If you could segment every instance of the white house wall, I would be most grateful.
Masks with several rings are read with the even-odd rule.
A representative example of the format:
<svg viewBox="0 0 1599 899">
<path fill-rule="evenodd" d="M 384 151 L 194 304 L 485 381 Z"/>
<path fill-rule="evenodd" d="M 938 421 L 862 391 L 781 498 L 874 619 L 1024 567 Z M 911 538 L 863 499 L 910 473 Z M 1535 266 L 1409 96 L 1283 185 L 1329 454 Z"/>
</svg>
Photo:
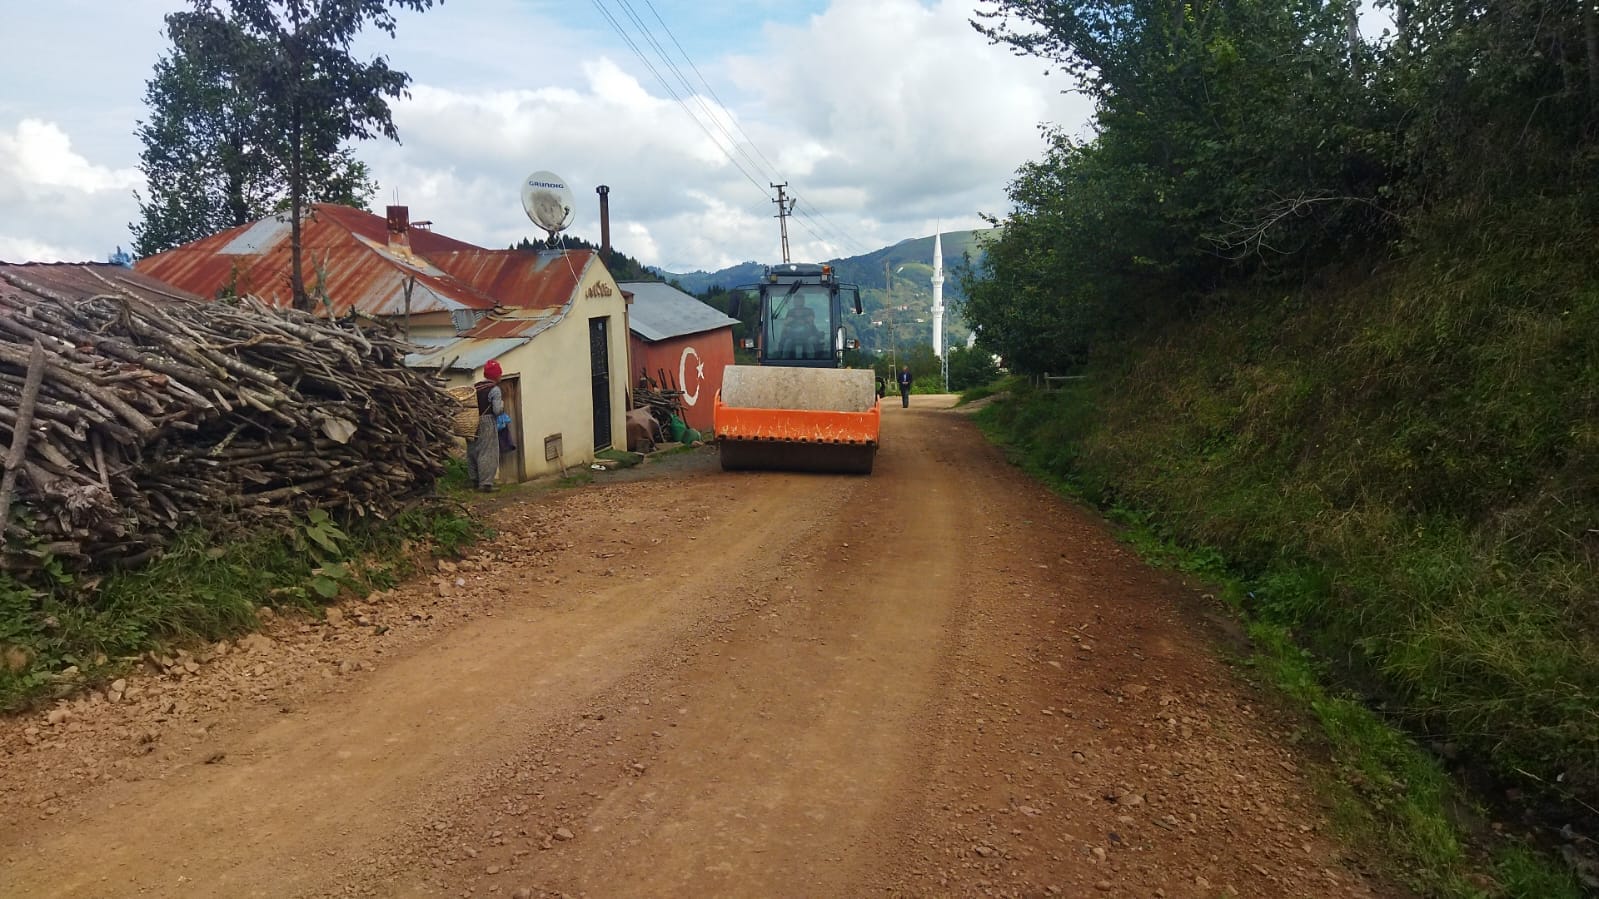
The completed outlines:
<svg viewBox="0 0 1599 899">
<path fill-rule="evenodd" d="M 526 467 L 529 477 L 561 471 L 561 463 L 544 461 L 544 440 L 551 434 L 562 434 L 562 459 L 568 469 L 586 467 L 594 458 L 593 402 L 589 345 L 590 319 L 609 318 L 608 355 L 610 382 L 612 446 L 625 446 L 627 336 L 623 295 L 602 264 L 591 265 L 577 288 L 575 301 L 560 322 L 502 361 L 505 373 L 519 372 L 521 380 Z"/>
</svg>

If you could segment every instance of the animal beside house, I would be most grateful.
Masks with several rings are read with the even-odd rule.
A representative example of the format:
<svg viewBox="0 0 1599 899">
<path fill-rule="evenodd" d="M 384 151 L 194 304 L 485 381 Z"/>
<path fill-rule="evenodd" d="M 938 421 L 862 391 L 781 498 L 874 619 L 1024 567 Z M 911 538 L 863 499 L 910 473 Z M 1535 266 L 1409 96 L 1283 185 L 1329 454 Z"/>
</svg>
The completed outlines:
<svg viewBox="0 0 1599 899">
<path fill-rule="evenodd" d="M 629 450 L 635 452 L 653 452 L 659 444 L 665 442 L 661 427 L 649 409 L 645 408 L 638 408 L 627 411 L 627 445 Z"/>
</svg>

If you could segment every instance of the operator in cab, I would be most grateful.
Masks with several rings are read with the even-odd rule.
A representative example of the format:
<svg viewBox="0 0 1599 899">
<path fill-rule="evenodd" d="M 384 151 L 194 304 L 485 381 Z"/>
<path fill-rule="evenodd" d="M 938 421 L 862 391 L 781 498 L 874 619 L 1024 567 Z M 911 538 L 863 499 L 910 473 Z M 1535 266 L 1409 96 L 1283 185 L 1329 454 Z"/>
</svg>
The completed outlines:
<svg viewBox="0 0 1599 899">
<path fill-rule="evenodd" d="M 812 358 L 822 352 L 825 344 L 824 334 L 816 323 L 814 311 L 808 307 L 805 296 L 801 294 L 794 297 L 792 306 L 785 317 L 777 348 L 777 358 L 794 359 Z"/>
</svg>

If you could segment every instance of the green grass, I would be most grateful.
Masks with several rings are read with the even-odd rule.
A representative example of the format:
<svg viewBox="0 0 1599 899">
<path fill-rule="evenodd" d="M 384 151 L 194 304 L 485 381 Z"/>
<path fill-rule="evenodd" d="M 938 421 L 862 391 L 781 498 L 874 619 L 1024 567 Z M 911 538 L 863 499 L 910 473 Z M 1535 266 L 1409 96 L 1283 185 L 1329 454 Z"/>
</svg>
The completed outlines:
<svg viewBox="0 0 1599 899">
<path fill-rule="evenodd" d="M 437 488 L 441 493 L 452 494 L 469 492 L 476 486 L 468 477 L 467 467 L 464 457 L 452 456 L 446 460 L 444 474 L 437 480 Z"/>
<path fill-rule="evenodd" d="M 410 510 L 386 522 L 361 521 L 347 529 L 316 513 L 275 531 L 219 541 L 199 530 L 181 534 L 161 557 L 140 569 L 108 574 L 91 590 L 85 582 L 61 580 L 51 589 L 33 588 L 0 575 L 0 710 L 14 711 L 115 673 L 143 651 L 170 643 L 219 640 L 254 629 L 260 606 L 312 608 L 347 592 L 359 594 L 396 585 L 409 571 L 412 546 L 425 542 L 437 555 L 456 556 L 489 532 L 480 522 L 442 505 Z M 62 679 L 60 672 L 76 667 L 77 679 Z"/>
<path fill-rule="evenodd" d="M 669 456 L 695 452 L 700 448 L 692 446 L 691 444 L 681 444 L 656 451 L 650 455 L 655 458 L 663 458 Z M 715 439 L 708 434 L 705 441 L 708 443 Z"/>
<path fill-rule="evenodd" d="M 1086 381 L 1047 393 L 1022 388 L 978 413 L 977 422 L 1015 461 L 1058 491 L 1100 506 L 1146 560 L 1220 584 L 1219 593 L 1245 622 L 1254 648 L 1243 666 L 1299 713 L 1323 759 L 1312 778 L 1327 799 L 1340 833 L 1397 879 L 1426 896 L 1576 897 L 1579 888 L 1563 866 L 1516 836 L 1472 842 L 1470 821 L 1489 815 L 1464 795 L 1438 761 L 1400 727 L 1434 719 L 1404 713 L 1413 693 L 1390 699 L 1400 718 L 1375 714 L 1359 688 L 1406 682 L 1429 687 L 1429 703 L 1500 699 L 1473 719 L 1483 725 L 1531 710 L 1547 720 L 1527 722 L 1528 731 L 1547 726 L 1551 742 L 1577 709 L 1555 714 L 1555 694 L 1527 696 L 1523 687 L 1576 666 L 1570 654 L 1552 654 L 1559 636 L 1540 615 L 1506 599 L 1507 559 L 1492 556 L 1440 523 L 1409 531 L 1369 513 L 1322 519 L 1285 475 L 1272 482 L 1259 464 L 1240 461 L 1240 443 L 1211 421 L 1227 417 L 1226 402 L 1169 380 L 1150 396 L 1183 402 L 1182 412 L 1153 415 L 1154 402 L 1138 405 L 1139 420 L 1115 406 L 1128 398 Z M 1498 589 L 1475 589 L 1498 565 Z M 1478 684 L 1492 659 L 1501 680 Z M 1194 378 L 1214 392 L 1214 371 Z M 1326 550 L 1310 554 L 1310 540 Z"/>
<path fill-rule="evenodd" d="M 643 455 L 629 451 L 612 449 L 597 451 L 596 457 L 617 463 L 612 469 L 624 469 L 639 465 L 643 460 Z"/>
<path fill-rule="evenodd" d="M 960 393 L 955 406 L 960 406 L 1006 392 L 1010 389 L 1012 383 L 1011 379 L 1005 379 L 987 384 L 966 389 Z"/>
<path fill-rule="evenodd" d="M 1093 365 L 1093 377 L 1049 394 L 1027 392 L 994 420 L 1027 441 L 1035 469 L 1071 479 L 1086 500 L 1138 510 L 1155 530 L 1187 546 L 1211 546 L 1258 585 L 1251 613 L 1290 628 L 1300 643 L 1338 664 L 1340 681 L 1384 704 L 1407 727 L 1431 740 L 1455 744 L 1466 762 L 1546 802 L 1599 807 L 1599 587 L 1599 390 L 1599 276 L 1581 243 L 1599 237 L 1591 231 L 1509 258 L 1492 246 L 1415 257 L 1371 280 L 1366 273 L 1319 292 L 1284 296 L 1261 288 L 1223 310 L 1179 322 L 1104 353 Z"/>
</svg>

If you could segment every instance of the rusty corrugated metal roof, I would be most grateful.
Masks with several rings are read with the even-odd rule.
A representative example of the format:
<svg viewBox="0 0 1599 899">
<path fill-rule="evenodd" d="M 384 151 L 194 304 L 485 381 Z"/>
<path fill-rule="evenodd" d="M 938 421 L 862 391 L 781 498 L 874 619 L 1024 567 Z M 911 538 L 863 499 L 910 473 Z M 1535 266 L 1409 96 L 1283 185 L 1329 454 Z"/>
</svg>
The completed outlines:
<svg viewBox="0 0 1599 899">
<path fill-rule="evenodd" d="M 171 300 L 204 301 L 204 298 L 182 290 L 148 275 L 112 263 L 35 263 L 13 264 L 0 262 L 0 272 L 9 275 L 10 279 L 0 279 L 0 291 L 40 294 L 31 287 L 71 300 L 79 300 L 102 294 L 131 293 L 143 299 L 157 301 Z"/>
<path fill-rule="evenodd" d="M 529 342 L 530 338 L 517 338 L 482 340 L 470 338 L 458 338 L 423 352 L 407 354 L 403 363 L 410 368 L 427 368 L 449 371 L 476 372 L 487 362 Z"/>
<path fill-rule="evenodd" d="M 473 250 L 435 253 L 428 255 L 444 271 L 507 306 L 535 308 L 552 308 L 570 302 L 588 267 L 596 257 L 591 250 L 492 251 Z"/>
<path fill-rule="evenodd" d="M 483 339 L 499 339 L 517 337 L 532 338 L 559 323 L 571 307 L 569 303 L 560 306 L 541 308 L 521 308 L 507 307 L 492 313 L 461 336 Z"/>
<path fill-rule="evenodd" d="M 405 311 L 405 285 L 415 279 L 409 310 L 415 314 L 466 309 L 487 310 L 499 305 L 548 307 L 568 302 L 593 254 L 575 250 L 566 257 L 522 251 L 484 249 L 428 230 L 408 229 L 409 252 L 390 246 L 387 218 L 334 204 L 314 204 L 302 228 L 302 257 L 308 289 L 320 278 L 337 315 L 356 309 L 371 315 L 399 315 Z M 254 294 L 277 306 L 289 305 L 290 229 L 286 217 L 274 216 L 138 261 L 138 270 L 209 298 L 230 283 L 237 292 Z"/>
</svg>

